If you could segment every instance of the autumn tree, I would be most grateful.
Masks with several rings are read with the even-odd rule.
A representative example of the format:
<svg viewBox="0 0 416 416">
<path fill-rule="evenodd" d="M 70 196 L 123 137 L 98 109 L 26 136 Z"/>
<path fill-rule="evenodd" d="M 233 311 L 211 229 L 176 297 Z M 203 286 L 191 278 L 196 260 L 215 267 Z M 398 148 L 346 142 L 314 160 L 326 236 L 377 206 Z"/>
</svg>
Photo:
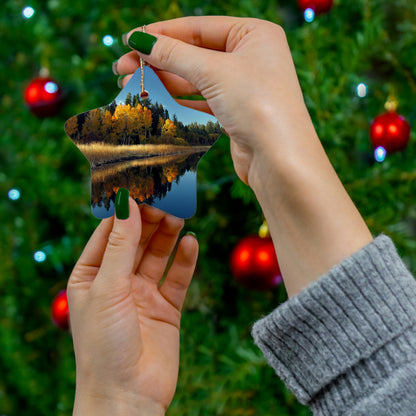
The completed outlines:
<svg viewBox="0 0 416 416">
<path fill-rule="evenodd" d="M 143 133 L 144 141 L 145 143 L 148 136 L 148 133 L 150 133 L 150 129 L 152 125 L 152 114 L 151 110 L 147 107 L 143 107 L 141 114 L 141 120 L 140 118 Z"/>
<path fill-rule="evenodd" d="M 65 130 L 67 134 L 71 137 L 71 139 L 77 142 L 80 140 L 80 133 L 78 125 L 78 119 L 75 115 L 74 117 L 72 117 L 66 122 L 65 126 Z"/>
<path fill-rule="evenodd" d="M 117 134 L 118 144 L 126 144 L 128 133 L 128 113 L 130 110 L 130 105 L 118 105 L 114 113 L 113 118 L 113 122 L 114 130 Z"/>
<path fill-rule="evenodd" d="M 112 144 L 116 143 L 116 139 L 117 140 L 114 136 L 113 127 L 113 117 L 110 111 L 106 109 L 105 111 L 104 109 L 104 114 L 101 115 L 101 122 L 102 140 L 106 143 Z"/>
<path fill-rule="evenodd" d="M 161 135 L 165 142 L 170 143 L 172 143 L 176 135 L 176 131 L 177 129 L 175 124 L 170 119 L 166 119 L 164 124 L 162 128 Z"/>
<path fill-rule="evenodd" d="M 99 141 L 101 136 L 101 120 L 100 109 L 95 109 L 90 111 L 89 111 L 87 115 L 83 124 L 81 133 L 80 138 L 81 142 L 86 143 L 90 143 Z"/>
<path fill-rule="evenodd" d="M 140 144 L 141 118 L 141 116 L 142 108 L 140 104 L 137 104 L 137 106 L 131 108 L 129 115 L 128 122 L 128 127 L 131 140 L 132 144 Z"/>
</svg>

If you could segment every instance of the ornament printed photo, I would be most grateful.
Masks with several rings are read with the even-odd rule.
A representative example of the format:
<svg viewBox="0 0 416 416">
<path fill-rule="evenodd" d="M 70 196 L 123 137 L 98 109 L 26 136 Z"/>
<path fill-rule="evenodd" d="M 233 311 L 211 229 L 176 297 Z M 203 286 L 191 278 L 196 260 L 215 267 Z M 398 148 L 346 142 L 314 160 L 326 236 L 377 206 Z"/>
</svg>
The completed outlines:
<svg viewBox="0 0 416 416">
<path fill-rule="evenodd" d="M 91 207 L 93 215 L 100 219 L 114 215 L 115 198 L 119 188 L 126 188 L 138 204 L 145 203 L 181 218 L 191 218 L 196 210 L 196 176 L 197 164 L 222 133 L 222 128 L 216 118 L 208 114 L 179 105 L 166 89 L 154 71 L 146 66 L 141 66 L 116 98 L 108 105 L 72 117 L 65 124 L 65 132 L 89 161 L 91 168 Z"/>
</svg>

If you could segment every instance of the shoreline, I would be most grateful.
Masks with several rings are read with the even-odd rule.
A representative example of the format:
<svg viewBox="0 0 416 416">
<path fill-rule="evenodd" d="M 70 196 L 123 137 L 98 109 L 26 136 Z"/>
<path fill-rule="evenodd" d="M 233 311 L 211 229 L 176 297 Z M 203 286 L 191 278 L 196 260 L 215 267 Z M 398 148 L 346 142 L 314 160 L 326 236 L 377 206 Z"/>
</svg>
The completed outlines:
<svg viewBox="0 0 416 416">
<path fill-rule="evenodd" d="M 131 155 L 119 158 L 120 159 L 108 159 L 107 161 L 103 161 L 99 163 L 95 163 L 91 162 L 91 168 L 98 169 L 102 168 L 111 167 L 111 165 L 116 165 L 122 163 L 133 161 L 138 161 L 146 159 L 163 158 L 171 158 L 169 157 L 184 155 L 194 153 L 206 152 L 210 148 L 207 145 L 207 150 L 199 148 L 191 148 L 188 150 L 183 150 L 171 153 L 161 153 L 146 155 Z"/>
<path fill-rule="evenodd" d="M 100 143 L 92 143 L 87 145 L 79 145 L 77 146 L 90 163 L 92 168 L 97 168 L 115 165 L 125 162 L 152 159 L 159 157 L 169 157 L 202 152 L 207 152 L 211 146 L 184 146 L 165 144 L 124 145 L 113 146 Z"/>
</svg>

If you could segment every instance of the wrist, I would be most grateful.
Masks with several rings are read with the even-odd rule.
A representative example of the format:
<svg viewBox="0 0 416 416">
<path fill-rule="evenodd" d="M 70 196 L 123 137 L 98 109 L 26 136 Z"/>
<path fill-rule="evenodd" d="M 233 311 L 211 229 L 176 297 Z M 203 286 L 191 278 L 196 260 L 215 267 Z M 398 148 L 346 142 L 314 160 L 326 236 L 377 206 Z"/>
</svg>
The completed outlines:
<svg viewBox="0 0 416 416">
<path fill-rule="evenodd" d="M 95 394 L 77 391 L 75 397 L 73 416 L 97 415 L 106 416 L 164 416 L 166 411 L 164 407 L 150 398 L 129 393 L 113 394 L 111 396 L 106 394 Z"/>
<path fill-rule="evenodd" d="M 261 205 L 275 246 L 286 288 L 289 296 L 294 295 L 325 273 L 342 260 L 360 249 L 371 241 L 372 237 L 364 221 L 341 183 L 326 154 L 308 116 L 300 123 L 272 128 L 271 123 L 259 132 L 263 145 L 254 153 L 248 176 L 248 181 Z M 287 129 L 286 134 L 282 136 L 282 129 Z M 273 133 L 274 129 L 279 129 L 278 133 Z"/>
<path fill-rule="evenodd" d="M 252 162 L 248 172 L 248 183 L 255 193 L 258 200 L 265 208 L 269 206 L 274 208 L 279 201 L 288 203 L 296 190 L 305 182 L 303 176 L 309 177 L 315 164 L 319 164 L 321 171 L 324 164 L 327 171 L 332 169 L 306 109 L 299 108 L 297 114 L 283 117 L 283 120 L 290 120 L 283 123 L 269 112 L 264 111 L 261 123 L 262 127 L 256 134 L 256 146 L 253 150 Z"/>
</svg>

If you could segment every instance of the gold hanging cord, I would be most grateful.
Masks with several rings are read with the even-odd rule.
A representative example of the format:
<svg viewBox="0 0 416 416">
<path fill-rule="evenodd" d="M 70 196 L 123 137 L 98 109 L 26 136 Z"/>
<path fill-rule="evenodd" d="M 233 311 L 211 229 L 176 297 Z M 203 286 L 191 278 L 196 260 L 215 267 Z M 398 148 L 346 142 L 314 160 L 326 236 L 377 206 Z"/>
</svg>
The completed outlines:
<svg viewBox="0 0 416 416">
<path fill-rule="evenodd" d="M 144 60 L 140 57 L 140 62 L 141 80 L 141 87 L 140 98 L 143 99 L 147 99 L 149 95 L 149 93 L 145 90 L 144 83 L 144 67 L 146 64 Z M 142 27 L 142 32 L 145 33 L 146 33 L 145 26 Z"/>
</svg>

